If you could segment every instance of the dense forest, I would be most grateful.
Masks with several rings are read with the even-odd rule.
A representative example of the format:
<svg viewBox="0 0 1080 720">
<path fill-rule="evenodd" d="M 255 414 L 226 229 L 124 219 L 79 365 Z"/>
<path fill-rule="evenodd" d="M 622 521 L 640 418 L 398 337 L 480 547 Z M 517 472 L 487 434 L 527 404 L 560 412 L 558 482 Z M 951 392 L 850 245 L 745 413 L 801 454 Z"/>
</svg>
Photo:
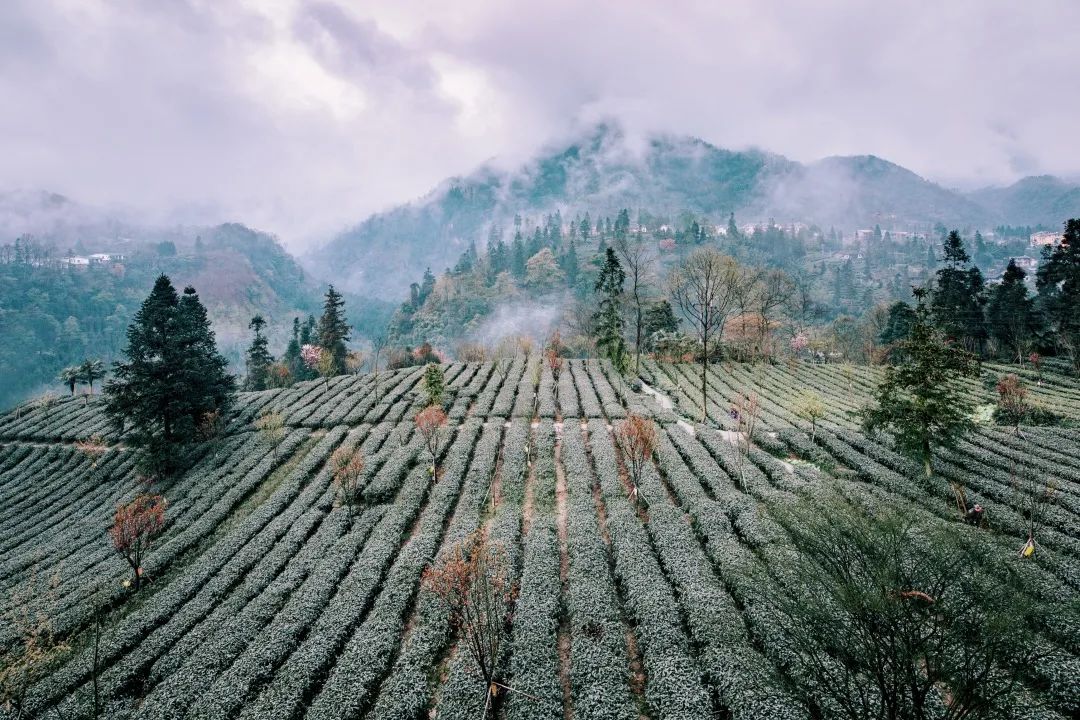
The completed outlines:
<svg viewBox="0 0 1080 720">
<path fill-rule="evenodd" d="M 922 230 L 875 227 L 859 231 L 769 222 L 740 226 L 733 214 L 723 222 L 687 213 L 676 216 L 624 210 L 613 217 L 585 214 L 565 219 L 558 212 L 533 218 L 516 216 L 512 229 L 491 228 L 483 251 L 473 242 L 452 267 L 437 275 L 429 270 L 415 283 L 394 316 L 387 333 L 397 345 L 412 348 L 427 343 L 457 357 L 478 345 L 496 346 L 501 335 L 525 334 L 538 341 L 559 328 L 568 354 L 586 358 L 596 353 L 594 311 L 597 304 L 596 285 L 608 248 L 613 248 L 627 277 L 623 307 L 628 314 L 640 314 L 645 350 L 655 350 L 654 334 L 679 330 L 679 322 L 670 311 L 669 274 L 697 249 L 712 248 L 737 262 L 744 283 L 732 304 L 733 316 L 767 315 L 774 345 L 803 335 L 812 351 L 851 361 L 875 360 L 873 354 L 891 341 L 887 329 L 893 304 L 912 301 L 912 287 L 932 285 L 951 262 L 947 246 L 951 231 L 940 223 Z M 1024 273 L 1021 285 L 1033 292 L 1038 250 L 1029 247 L 1029 235 L 1039 228 L 1000 226 L 985 231 L 971 230 L 955 234 L 964 249 L 963 271 L 976 270 L 983 280 L 976 292 L 986 304 L 997 281 Z M 726 331 L 733 346 L 742 323 L 729 323 Z M 996 354 L 1002 338 L 986 335 Z M 1016 257 L 1025 269 L 1009 262 Z"/>
<path fill-rule="evenodd" d="M 297 263 L 272 237 L 236 224 L 211 228 L 169 231 L 128 238 L 80 242 L 65 248 L 48 239 L 24 236 L 0 246 L 0 335 L 6 339 L 0 347 L 0 407 L 7 407 L 35 392 L 48 388 L 58 393 L 69 391 L 58 375 L 66 367 L 93 358 L 108 363 L 117 358 L 129 322 L 158 274 L 165 272 L 200 289 L 216 327 L 223 352 L 234 366 L 240 367 L 248 320 L 255 311 L 286 324 L 291 314 L 305 314 L 317 307 L 318 292 Z"/>
</svg>

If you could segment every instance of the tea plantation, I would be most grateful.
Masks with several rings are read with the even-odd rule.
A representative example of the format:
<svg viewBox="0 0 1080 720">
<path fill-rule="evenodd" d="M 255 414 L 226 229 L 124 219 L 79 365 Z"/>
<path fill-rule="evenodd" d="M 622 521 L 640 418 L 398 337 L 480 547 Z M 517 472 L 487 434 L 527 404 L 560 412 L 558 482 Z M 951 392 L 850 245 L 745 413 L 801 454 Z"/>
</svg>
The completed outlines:
<svg viewBox="0 0 1080 720">
<path fill-rule="evenodd" d="M 783 679 L 792 666 L 754 577 L 776 557 L 799 551 L 770 511 L 829 484 L 853 500 L 960 527 L 1014 562 L 1032 595 L 1062 608 L 1045 618 L 1041 640 L 1054 651 L 1024 678 L 1040 709 L 1016 708 L 1016 717 L 1080 717 L 1080 429 L 1080 383 L 1062 375 L 988 366 L 968 390 L 980 405 L 995 403 L 994 380 L 1006 371 L 1024 374 L 1033 402 L 1062 419 L 1056 426 L 1020 428 L 982 423 L 955 448 L 937 453 L 931 486 L 912 481 L 923 469 L 861 431 L 856 413 L 870 401 L 879 369 L 807 364 L 719 364 L 708 369 L 707 427 L 699 420 L 700 366 L 643 362 L 640 381 L 625 382 L 605 362 L 569 360 L 557 380 L 536 357 L 502 364 L 447 364 L 448 422 L 434 482 L 413 419 L 425 403 L 420 368 L 302 383 L 287 390 L 241 393 L 217 437 L 200 445 L 189 471 L 153 489 L 167 498 L 166 526 L 143 563 L 147 583 L 137 595 L 124 585 L 132 572 L 105 535 L 117 505 L 147 490 L 121 440 L 113 436 L 97 399 L 73 398 L 0 416 L 0 606 L 34 579 L 55 576 L 52 629 L 67 645 L 47 675 L 28 690 L 25 709 L 33 717 L 92 717 L 96 691 L 103 718 L 299 718 L 480 718 L 485 688 L 444 605 L 420 583 L 423 571 L 449 547 L 480 527 L 506 550 L 517 593 L 502 662 L 509 691 L 497 708 L 506 719 L 807 718 Z M 657 449 L 634 494 L 613 431 L 630 412 L 651 417 L 658 427 Z M 328 461 L 341 446 L 360 449 L 365 459 L 358 511 L 341 506 Z M 1052 489 L 1033 558 L 1022 558 L 1031 493 Z M 732 407 L 751 394 L 760 406 L 752 444 L 742 449 Z M 988 510 L 985 528 L 960 524 L 949 482 Z M 284 437 L 275 446 L 254 422 L 271 411 L 284 417 Z M 820 397 L 824 413 L 812 423 L 795 409 L 808 392 Z M 0 624 L 0 649 L 17 642 L 16 627 Z M 97 435 L 103 447 L 90 453 L 80 442 Z"/>
</svg>

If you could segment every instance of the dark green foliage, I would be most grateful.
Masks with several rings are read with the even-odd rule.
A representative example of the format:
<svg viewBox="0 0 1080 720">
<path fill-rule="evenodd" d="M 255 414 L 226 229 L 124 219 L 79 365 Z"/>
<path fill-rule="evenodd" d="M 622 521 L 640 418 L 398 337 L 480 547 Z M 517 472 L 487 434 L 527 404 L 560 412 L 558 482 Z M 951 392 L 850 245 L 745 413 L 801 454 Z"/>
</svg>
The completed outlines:
<svg viewBox="0 0 1080 720">
<path fill-rule="evenodd" d="M 294 316 L 291 337 L 283 357 L 283 362 L 289 373 L 289 378 L 293 383 L 314 378 L 314 372 L 304 364 L 301 355 L 302 339 L 302 333 L 305 329 L 310 337 L 310 329 L 306 324 L 302 325 L 299 318 Z"/>
<path fill-rule="evenodd" d="M 978 268 L 970 266 L 970 260 L 958 231 L 950 232 L 944 243 L 943 267 L 937 271 L 931 306 L 935 323 L 943 333 L 968 349 L 976 352 L 980 351 L 987 336 L 983 312 L 985 286 L 982 275 Z"/>
<path fill-rule="evenodd" d="M 568 246 L 566 253 L 561 256 L 559 262 L 564 274 L 568 286 L 572 288 L 577 286 L 579 275 L 579 262 L 575 243 L 572 239 Z"/>
<path fill-rule="evenodd" d="M 254 315 L 249 324 L 249 329 L 253 330 L 255 335 L 246 353 L 246 372 L 245 389 L 257 391 L 267 389 L 269 381 L 269 369 L 274 360 L 268 349 L 268 338 L 261 332 L 266 325 L 265 319 L 260 315 Z"/>
<path fill-rule="evenodd" d="M 610 360 L 620 372 L 625 371 L 629 359 L 625 341 L 623 336 L 624 324 L 620 306 L 625 278 L 625 274 L 613 248 L 606 248 L 604 263 L 594 286 L 594 290 L 599 300 L 599 306 L 593 317 L 596 330 L 596 345 L 602 356 Z"/>
<path fill-rule="evenodd" d="M 350 340 L 349 333 L 351 328 L 345 320 L 344 309 L 344 301 L 341 295 L 330 284 L 325 296 L 323 313 L 318 324 L 318 344 L 325 352 L 329 352 L 333 360 L 330 376 L 342 375 L 346 372 L 345 358 L 348 352 L 346 342 Z M 425 287 L 430 276 L 432 288 L 435 280 L 428 270 L 425 276 Z"/>
<path fill-rule="evenodd" d="M 78 368 L 78 376 L 80 381 L 86 383 L 89 388 L 90 394 L 93 394 L 93 385 L 95 381 L 103 378 L 106 373 L 103 361 L 99 359 L 86 359 Z"/>
<path fill-rule="evenodd" d="M 1001 556 L 994 545 L 953 525 L 887 509 L 871 514 L 837 495 L 805 500 L 775 512 L 799 553 L 781 553 L 770 559 L 771 571 L 755 574 L 760 590 L 756 599 L 766 606 L 781 653 L 792 660 L 782 679 L 811 717 L 904 719 L 913 718 L 1008 718 L 1021 706 L 1030 709 L 1033 700 L 1023 684 L 1028 672 L 1049 657 L 1061 655 L 1038 636 L 1048 614 L 1058 611 L 1032 596 L 1014 565 Z M 938 690 L 946 687 L 952 700 L 946 713 L 939 705 Z"/>
<path fill-rule="evenodd" d="M 122 432 L 126 431 L 125 443 L 142 451 L 139 464 L 152 476 L 166 475 L 177 469 L 183 457 L 185 447 L 196 439 L 199 426 L 209 414 L 224 411 L 231 405 L 235 388 L 235 379 L 226 373 L 227 361 L 217 353 L 214 336 L 204 308 L 193 288 L 187 287 L 179 298 L 168 277 L 161 275 L 128 330 L 127 361 L 114 363 L 113 379 L 106 384 L 106 411 L 113 424 Z"/>
<path fill-rule="evenodd" d="M 1044 261 L 1037 273 L 1038 301 L 1048 325 L 1054 336 L 1059 348 L 1068 356 L 1075 372 L 1080 374 L 1080 219 L 1068 219 L 1060 243 L 1051 250 L 1044 248 Z"/>
<path fill-rule="evenodd" d="M 668 300 L 664 299 L 650 304 L 645 313 L 643 330 L 648 349 L 654 349 L 653 340 L 655 334 L 661 332 L 667 334 L 674 333 L 679 330 L 679 323 L 671 304 Z"/>
<path fill-rule="evenodd" d="M 444 371 L 441 364 L 437 363 L 429 363 L 425 368 L 423 379 L 424 389 L 427 395 L 427 406 L 435 406 L 442 407 L 446 399 L 446 384 Z"/>
<path fill-rule="evenodd" d="M 435 278 L 429 267 L 425 269 L 422 281 L 420 285 L 417 305 L 421 307 L 434 290 L 435 284 Z"/>
<path fill-rule="evenodd" d="M 852 304 L 855 299 L 856 285 L 854 268 L 851 260 L 847 259 L 836 269 L 835 274 L 833 292 L 833 301 L 835 306 L 840 307 Z"/>
<path fill-rule="evenodd" d="M 75 387 L 80 381 L 80 366 L 70 366 L 63 369 L 59 374 L 57 379 L 69 389 L 71 396 L 75 396 Z"/>
<path fill-rule="evenodd" d="M 912 326 L 916 319 L 914 310 L 905 302 L 898 301 L 889 306 L 887 323 L 880 333 L 879 340 L 886 345 L 893 346 L 897 343 L 907 340 Z"/>
<path fill-rule="evenodd" d="M 510 270 L 514 277 L 521 279 L 525 277 L 527 256 L 525 245 L 519 230 L 515 234 L 511 248 L 510 255 Z"/>
<path fill-rule="evenodd" d="M 1016 266 L 1014 261 L 1010 260 L 1000 283 L 991 289 L 987 309 L 987 322 L 989 334 L 999 344 L 999 354 L 1021 361 L 1036 339 L 1040 328 L 1040 319 L 1024 282 L 1026 275 L 1024 270 Z"/>
<path fill-rule="evenodd" d="M 317 306 L 319 294 L 295 260 L 272 237 L 235 224 L 200 229 L 202 252 L 183 236 L 191 230 L 132 229 L 123 247 L 124 258 L 77 268 L 62 261 L 67 252 L 63 237 L 48 236 L 44 239 L 0 238 L 0 336 L 6 340 L 0 346 L 0 408 L 9 407 L 45 385 L 52 385 L 62 368 L 79 364 L 87 357 L 100 358 L 106 367 L 122 355 L 126 329 L 159 273 L 168 274 L 178 286 L 195 283 L 218 330 L 221 351 L 230 361 L 242 366 L 247 339 L 240 340 L 240 319 L 259 313 L 272 322 L 297 310 L 306 311 Z M 106 233 L 90 232 L 82 253 L 119 250 L 113 244 L 116 234 L 127 235 L 127 229 L 116 228 Z M 155 244 L 167 236 L 177 252 L 167 257 L 158 256 Z M 273 348 L 276 334 L 268 332 Z M 237 284 L 236 275 L 245 279 Z"/>
<path fill-rule="evenodd" d="M 923 463 L 927 477 L 931 475 L 931 461 L 935 447 L 954 447 L 958 439 L 972 427 L 970 400 L 958 382 L 962 378 L 978 377 L 979 365 L 975 357 L 939 332 L 932 324 L 930 311 L 925 302 L 926 291 L 918 288 L 915 292 L 918 304 L 908 338 L 897 344 L 904 362 L 886 368 L 885 376 L 876 393 L 877 406 L 864 411 L 864 429 L 869 432 L 887 431 L 891 434 L 899 451 Z"/>
</svg>

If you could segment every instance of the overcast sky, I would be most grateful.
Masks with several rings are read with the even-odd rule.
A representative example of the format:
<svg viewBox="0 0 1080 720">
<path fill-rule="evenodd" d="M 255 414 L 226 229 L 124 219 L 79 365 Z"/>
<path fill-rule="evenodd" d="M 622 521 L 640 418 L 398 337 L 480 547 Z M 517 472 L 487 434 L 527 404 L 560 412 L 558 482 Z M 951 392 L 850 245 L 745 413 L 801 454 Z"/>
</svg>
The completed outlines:
<svg viewBox="0 0 1080 720">
<path fill-rule="evenodd" d="M 296 248 L 379 210 L 421 195 L 446 176 L 466 173 L 492 156 L 513 163 L 601 118 L 616 117 L 633 133 L 656 131 L 692 134 L 732 150 L 754 145 L 804 161 L 834 154 L 878 154 L 946 184 L 968 186 L 1008 182 L 1030 173 L 1079 174 L 1080 58 L 1072 38 L 1080 20 L 1077 0 L 949 0 L 886 2 L 866 0 L 664 2 L 553 0 L 455 0 L 451 2 L 250 0 L 2 0 L 0 8 L 0 187 L 56 190 L 84 203 L 127 206 L 199 221 L 235 219 L 278 234 Z"/>
</svg>

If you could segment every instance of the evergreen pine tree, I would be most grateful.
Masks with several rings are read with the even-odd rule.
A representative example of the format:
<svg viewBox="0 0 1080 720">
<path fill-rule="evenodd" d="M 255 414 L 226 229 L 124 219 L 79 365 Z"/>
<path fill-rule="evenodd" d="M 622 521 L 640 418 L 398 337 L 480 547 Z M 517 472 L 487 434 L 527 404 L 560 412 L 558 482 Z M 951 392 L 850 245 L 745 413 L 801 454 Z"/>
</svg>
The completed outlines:
<svg viewBox="0 0 1080 720">
<path fill-rule="evenodd" d="M 526 261 L 544 248 L 545 242 L 542 231 L 540 227 L 536 227 L 532 237 L 526 249 Z"/>
<path fill-rule="evenodd" d="M 740 234 L 735 219 L 733 211 L 729 216 L 727 228 L 727 239 L 732 242 L 739 240 Z"/>
<path fill-rule="evenodd" d="M 889 306 L 887 320 L 885 326 L 881 331 L 879 337 L 880 342 L 887 346 L 892 346 L 893 358 L 895 359 L 899 357 L 895 346 L 899 343 L 907 340 L 910 334 L 911 328 L 916 320 L 915 311 L 906 303 L 899 300 Z"/>
<path fill-rule="evenodd" d="M 246 353 L 246 372 L 245 389 L 255 391 L 266 390 L 269 382 L 269 369 L 274 360 L 268 349 L 268 338 L 261 333 L 266 324 L 265 319 L 260 315 L 255 315 L 251 320 L 248 327 L 253 330 L 255 335 Z"/>
<path fill-rule="evenodd" d="M 187 389 L 194 395 L 191 400 L 192 416 L 197 427 L 205 418 L 208 413 L 224 411 L 232 402 L 236 389 L 236 380 L 228 371 L 228 361 L 217 351 L 215 335 L 206 311 L 193 287 L 187 286 L 181 296 L 178 305 L 178 314 L 180 333 L 180 356 L 186 373 Z"/>
<path fill-rule="evenodd" d="M 154 476 L 169 474 L 180 465 L 186 445 L 195 440 L 198 427 L 208 413 L 223 412 L 231 405 L 235 388 L 235 380 L 226 373 L 227 361 L 217 353 L 214 336 L 202 305 L 193 288 L 186 288 L 183 298 L 179 297 L 167 276 L 161 274 L 127 330 L 126 362 L 114 362 L 113 379 L 106 384 L 106 413 L 118 430 L 125 434 L 125 443 L 140 451 L 139 464 L 144 471 Z"/>
<path fill-rule="evenodd" d="M 313 315 L 309 315 L 300 328 L 299 341 L 301 345 L 312 344 L 312 336 L 315 326 L 315 319 Z"/>
<path fill-rule="evenodd" d="M 1080 219 L 1068 219 L 1061 241 L 1052 249 L 1044 249 L 1043 262 L 1037 272 L 1037 286 L 1039 304 L 1060 348 L 1069 356 L 1075 372 L 1080 375 Z"/>
<path fill-rule="evenodd" d="M 624 208 L 619 213 L 616 219 L 613 231 L 615 241 L 625 240 L 629 230 L 630 221 L 629 217 L 628 210 Z"/>
<path fill-rule="evenodd" d="M 351 328 L 346 322 L 344 314 L 344 301 L 341 295 L 330 285 L 325 296 L 323 313 L 318 324 L 318 345 L 333 358 L 327 377 L 344 374 L 346 370 L 345 360 L 348 351 L 346 346 Z M 430 270 L 425 273 L 425 285 L 430 274 Z M 432 286 L 434 281 L 432 276 Z"/>
<path fill-rule="evenodd" d="M 511 250 L 510 267 L 511 272 L 516 279 L 524 279 L 526 272 L 526 263 L 527 261 L 526 250 L 522 236 L 520 232 L 516 232 L 513 241 Z"/>
<path fill-rule="evenodd" d="M 301 356 L 300 329 L 301 324 L 298 317 L 293 318 L 292 334 L 283 358 L 284 363 L 289 372 L 290 378 L 294 381 L 298 381 L 304 379 L 304 367 Z"/>
<path fill-rule="evenodd" d="M 1040 323 L 1033 299 L 1029 295 L 1025 282 L 1026 272 L 1010 260 L 1001 282 L 991 290 L 987 310 L 987 323 L 989 335 L 999 343 L 999 350 L 1002 354 L 1014 357 L 1018 362 L 1022 362 L 1038 332 Z"/>
<path fill-rule="evenodd" d="M 951 448 L 972 426 L 970 396 L 958 380 L 979 376 L 979 364 L 974 356 L 946 337 L 934 327 L 930 310 L 926 304 L 926 289 L 920 288 L 913 291 L 918 301 L 907 339 L 898 343 L 903 362 L 886 368 L 885 376 L 876 392 L 877 406 L 864 411 L 864 429 L 871 433 L 883 430 L 891 434 L 898 451 L 922 463 L 927 478 L 931 478 L 933 450 L 938 447 Z"/>
<path fill-rule="evenodd" d="M 579 273 L 579 262 L 574 241 L 570 240 L 567 251 L 563 256 L 561 264 L 567 283 L 570 288 L 576 287 Z"/>
<path fill-rule="evenodd" d="M 971 351 L 981 351 L 986 334 L 983 306 L 985 302 L 984 283 L 981 272 L 976 267 L 969 267 L 970 259 L 958 232 L 952 231 L 944 242 L 944 266 L 937 271 L 935 287 L 931 304 L 933 316 L 937 325 L 947 336 L 961 343 Z"/>
<path fill-rule="evenodd" d="M 610 360 L 620 372 L 625 372 L 629 359 L 623 334 L 624 324 L 620 305 L 625 277 L 624 272 L 613 248 L 606 248 L 604 263 L 593 289 L 599 297 L 599 308 L 593 317 L 596 328 L 596 345 L 601 354 Z"/>
<path fill-rule="evenodd" d="M 434 290 L 435 286 L 435 278 L 429 266 L 425 270 L 419 290 L 419 294 L 417 300 L 417 307 L 421 307 Z"/>
</svg>

